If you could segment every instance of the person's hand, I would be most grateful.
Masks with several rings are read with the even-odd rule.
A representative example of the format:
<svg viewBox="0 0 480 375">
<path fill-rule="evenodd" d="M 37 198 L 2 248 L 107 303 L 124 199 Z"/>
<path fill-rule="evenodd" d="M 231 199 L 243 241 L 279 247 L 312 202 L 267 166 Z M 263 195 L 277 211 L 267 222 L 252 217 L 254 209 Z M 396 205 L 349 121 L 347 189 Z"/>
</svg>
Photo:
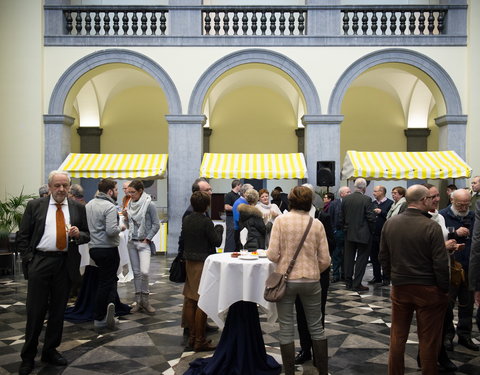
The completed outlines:
<svg viewBox="0 0 480 375">
<path fill-rule="evenodd" d="M 381 209 L 380 208 L 376 208 L 373 210 L 377 215 L 381 213 Z"/>
<path fill-rule="evenodd" d="M 72 238 L 77 238 L 77 240 L 80 236 L 80 232 L 77 226 L 71 226 L 69 231 L 68 232 L 68 236 Z"/>
<path fill-rule="evenodd" d="M 445 242 L 446 249 L 451 252 L 456 251 L 457 251 L 457 243 L 455 239 L 450 239 Z"/>
<path fill-rule="evenodd" d="M 457 244 L 455 252 L 456 251 L 461 251 L 465 249 L 465 244 L 463 243 L 461 244 Z"/>
<path fill-rule="evenodd" d="M 456 234 L 460 237 L 468 237 L 470 234 L 470 230 L 464 227 L 460 227 L 456 230 Z"/>
<path fill-rule="evenodd" d="M 126 209 L 125 208 L 122 212 L 122 216 L 126 219 L 128 219 L 128 213 Z"/>
</svg>

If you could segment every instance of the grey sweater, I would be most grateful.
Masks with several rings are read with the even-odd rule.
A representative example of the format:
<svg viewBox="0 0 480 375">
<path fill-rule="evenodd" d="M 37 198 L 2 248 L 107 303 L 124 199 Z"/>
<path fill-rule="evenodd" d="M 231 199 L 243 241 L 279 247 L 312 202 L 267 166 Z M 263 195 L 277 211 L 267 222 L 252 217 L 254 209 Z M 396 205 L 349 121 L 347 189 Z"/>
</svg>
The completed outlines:
<svg viewBox="0 0 480 375">
<path fill-rule="evenodd" d="M 90 233 L 90 237 L 89 248 L 98 248 L 117 247 L 120 242 L 119 234 L 121 230 L 119 223 L 118 213 L 113 200 L 109 196 L 104 193 L 98 193 L 94 199 L 89 202 L 86 206 L 87 220 Z"/>
</svg>

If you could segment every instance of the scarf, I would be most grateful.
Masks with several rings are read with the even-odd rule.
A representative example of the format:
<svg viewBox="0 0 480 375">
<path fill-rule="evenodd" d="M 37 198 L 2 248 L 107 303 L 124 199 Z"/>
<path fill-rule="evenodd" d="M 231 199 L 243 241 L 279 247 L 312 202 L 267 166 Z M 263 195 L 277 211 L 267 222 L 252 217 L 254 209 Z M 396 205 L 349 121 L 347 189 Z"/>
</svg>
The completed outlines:
<svg viewBox="0 0 480 375">
<path fill-rule="evenodd" d="M 134 201 L 130 199 L 127 210 L 128 215 L 129 227 L 133 229 L 129 231 L 129 240 L 132 240 L 132 235 L 134 231 L 133 228 L 137 227 L 137 235 L 139 239 L 143 239 L 147 236 L 145 225 L 146 214 L 149 206 L 151 202 L 151 198 L 149 194 L 143 192 L 138 201 Z"/>
</svg>

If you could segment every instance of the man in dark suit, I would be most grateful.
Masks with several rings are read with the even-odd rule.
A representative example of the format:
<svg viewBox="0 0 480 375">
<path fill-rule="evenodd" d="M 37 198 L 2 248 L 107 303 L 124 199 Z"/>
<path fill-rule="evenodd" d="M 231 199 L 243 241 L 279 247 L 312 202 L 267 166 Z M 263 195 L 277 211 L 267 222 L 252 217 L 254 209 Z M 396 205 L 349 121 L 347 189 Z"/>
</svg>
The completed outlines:
<svg viewBox="0 0 480 375">
<path fill-rule="evenodd" d="M 369 288 L 361 284 L 365 271 L 369 255 L 369 249 L 371 237 L 373 232 L 376 218 L 373 209 L 373 204 L 370 198 L 364 194 L 367 186 L 366 180 L 362 178 L 357 178 L 354 183 L 355 191 L 342 199 L 342 220 L 345 232 L 345 248 L 344 252 L 346 288 L 360 292 L 369 290 Z"/>
<path fill-rule="evenodd" d="M 49 176 L 48 181 L 50 196 L 33 200 L 28 203 L 25 211 L 17 238 L 19 249 L 22 255 L 22 264 L 25 277 L 28 281 L 26 308 L 27 314 L 25 341 L 21 354 L 22 362 L 19 369 L 19 375 L 26 375 L 31 373 L 34 367 L 34 360 L 37 353 L 38 339 L 42 329 L 44 320 L 48 311 L 47 325 L 41 359 L 45 362 L 60 366 L 66 366 L 68 361 L 55 349 L 60 345 L 63 331 L 63 320 L 71 283 L 67 267 L 69 250 L 78 248 L 79 244 L 90 242 L 85 209 L 84 205 L 66 198 L 71 182 L 68 173 L 61 171 L 52 171 Z"/>
</svg>

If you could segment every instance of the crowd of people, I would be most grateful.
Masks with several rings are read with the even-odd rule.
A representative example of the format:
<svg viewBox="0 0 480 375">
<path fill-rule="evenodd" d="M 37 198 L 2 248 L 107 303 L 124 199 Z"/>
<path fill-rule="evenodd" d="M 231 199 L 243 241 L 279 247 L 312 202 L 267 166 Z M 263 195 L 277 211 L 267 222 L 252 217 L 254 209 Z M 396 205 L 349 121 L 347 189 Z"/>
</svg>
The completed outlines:
<svg viewBox="0 0 480 375">
<path fill-rule="evenodd" d="M 255 190 L 252 185 L 234 179 L 224 201 L 226 237 L 224 251 L 268 249 L 266 254 L 281 274 L 290 269 L 285 296 L 277 303 L 280 347 L 285 374 L 294 374 L 294 366 L 312 359 L 320 374 L 328 374 L 328 354 L 325 330 L 325 309 L 330 283 L 344 282 L 346 289 L 361 293 L 377 287 L 391 286 L 392 319 L 388 374 L 403 374 L 405 346 L 413 314 L 416 313 L 419 342 L 418 365 L 424 374 L 436 374 L 439 365 L 450 372 L 457 369 L 446 352 L 454 350 L 454 337 L 458 335 L 458 344 L 477 352 L 480 348 L 472 340 L 474 302 L 480 303 L 480 212 L 476 204 L 480 191 L 480 176 L 472 178 L 471 189 L 458 189 L 454 184 L 447 187 L 448 206 L 439 211 L 440 193 L 435 186 L 428 184 L 392 188 L 390 200 L 384 185 L 373 186 L 373 198 L 366 195 L 367 181 L 361 177 L 355 180 L 352 191 L 347 185 L 338 189 L 337 197 L 329 191 L 320 197 L 309 183 L 295 187 L 287 194 L 280 188 Z M 32 373 L 43 321 L 47 316 L 47 326 L 41 360 L 64 367 L 68 362 L 56 349 L 61 343 L 64 314 L 68 299 L 76 296 L 81 285 L 79 245 L 88 243 L 90 256 L 95 262 L 99 270 L 94 302 L 94 327 L 101 330 L 115 328 L 115 302 L 118 298 L 117 289 L 118 250 L 120 234 L 128 228 L 128 251 L 134 275 L 135 298 L 130 313 L 155 314 L 155 309 L 149 302 L 149 278 L 150 258 L 155 252 L 153 238 L 160 226 L 156 209 L 141 180 L 126 181 L 123 186 L 125 197 L 119 206 L 117 182 L 109 178 L 100 180 L 95 198 L 86 204 L 81 185 L 72 185 L 68 172 L 51 171 L 47 185 L 40 188 L 40 197 L 28 203 L 17 238 L 25 277 L 28 281 L 26 332 L 19 375 Z M 223 226 L 214 224 L 209 215 L 212 189 L 206 178 L 199 178 L 193 182 L 189 206 L 183 215 L 178 250 L 186 265 L 182 319 L 187 348 L 198 352 L 215 350 L 215 345 L 206 338 L 206 331 L 219 329 L 207 324 L 207 315 L 198 306 L 198 289 L 205 260 L 222 244 Z M 364 286 L 363 281 L 368 261 L 372 262 L 373 278 Z M 296 355 L 294 344 L 295 322 L 298 329 L 301 348 Z M 245 228 L 248 235 L 242 240 L 240 234 Z M 458 318 L 454 326 L 454 312 L 456 305 Z M 480 325 L 479 309 L 475 316 Z"/>
</svg>

